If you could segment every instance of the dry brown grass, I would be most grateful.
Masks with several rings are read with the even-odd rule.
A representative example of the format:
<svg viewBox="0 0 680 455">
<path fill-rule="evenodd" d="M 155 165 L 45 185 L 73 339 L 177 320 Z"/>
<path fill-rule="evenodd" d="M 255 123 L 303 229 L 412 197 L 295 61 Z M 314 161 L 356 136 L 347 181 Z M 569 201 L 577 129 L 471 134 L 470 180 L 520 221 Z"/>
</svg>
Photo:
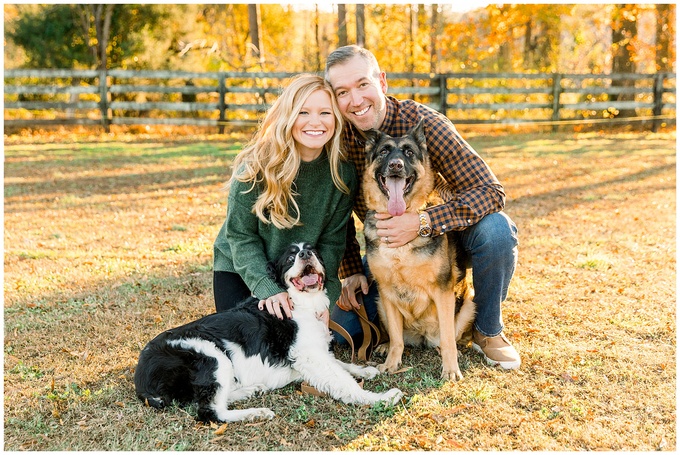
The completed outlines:
<svg viewBox="0 0 680 455">
<path fill-rule="evenodd" d="M 409 372 L 368 381 L 366 388 L 402 387 L 407 396 L 399 408 L 343 406 L 328 399 L 300 395 L 297 385 L 240 404 L 272 407 L 278 416 L 272 421 L 214 426 L 196 424 L 192 410 L 171 409 L 159 414 L 137 402 L 131 380 L 140 347 L 161 331 L 212 311 L 211 245 L 225 214 L 225 194 L 221 192 L 238 140 L 200 136 L 177 142 L 161 138 L 95 137 L 84 140 L 5 138 L 4 386 L 5 450 L 505 450 L 676 450 L 675 134 L 471 135 L 467 138 L 491 164 L 508 191 L 507 211 L 521 228 L 520 263 L 504 309 L 506 332 L 523 356 L 521 371 L 508 373 L 486 367 L 471 349 L 462 349 L 463 383 L 452 384 L 439 382 L 440 360 L 431 350 L 409 350 L 404 356 Z"/>
</svg>

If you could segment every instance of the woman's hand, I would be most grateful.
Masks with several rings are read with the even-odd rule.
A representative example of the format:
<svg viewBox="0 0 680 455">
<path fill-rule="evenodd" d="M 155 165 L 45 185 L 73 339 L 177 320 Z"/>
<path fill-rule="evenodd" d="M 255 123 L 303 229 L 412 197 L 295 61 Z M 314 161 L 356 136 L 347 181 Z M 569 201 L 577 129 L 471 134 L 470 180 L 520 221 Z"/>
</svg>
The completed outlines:
<svg viewBox="0 0 680 455">
<path fill-rule="evenodd" d="M 328 329 L 330 318 L 330 310 L 326 310 L 321 313 L 317 313 L 316 315 L 317 319 L 323 322 Z"/>
<path fill-rule="evenodd" d="M 264 306 L 266 306 L 267 311 L 281 320 L 284 319 L 284 314 L 288 319 L 292 319 L 293 302 L 289 297 L 287 292 L 282 292 L 263 300 L 259 300 L 258 307 L 260 310 L 264 310 Z"/>
</svg>

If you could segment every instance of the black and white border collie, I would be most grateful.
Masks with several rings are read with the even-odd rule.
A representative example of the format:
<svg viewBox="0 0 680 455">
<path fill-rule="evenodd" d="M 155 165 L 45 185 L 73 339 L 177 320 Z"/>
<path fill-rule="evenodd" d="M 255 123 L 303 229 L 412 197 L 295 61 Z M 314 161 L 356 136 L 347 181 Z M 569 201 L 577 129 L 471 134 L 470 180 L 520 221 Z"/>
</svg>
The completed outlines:
<svg viewBox="0 0 680 455">
<path fill-rule="evenodd" d="M 292 244 L 275 263 L 269 265 L 268 271 L 287 291 L 294 304 L 292 319 L 281 319 L 257 308 L 258 299 L 251 297 L 235 308 L 208 316 L 162 333 L 148 343 L 141 352 L 134 378 L 137 396 L 150 406 L 161 409 L 175 401 L 181 405 L 198 402 L 198 419 L 203 421 L 228 422 L 275 417 L 269 408 L 229 409 L 228 404 L 251 397 L 256 393 L 280 388 L 294 381 L 306 381 L 318 390 L 344 403 L 371 404 L 382 401 L 390 405 L 396 404 L 403 395 L 398 388 L 380 394 L 364 390 L 351 375 L 369 380 L 379 374 L 377 368 L 344 363 L 336 359 L 329 350 L 331 336 L 326 324 L 317 317 L 329 308 L 329 301 L 324 287 L 325 271 L 321 258 L 310 243 Z"/>
</svg>

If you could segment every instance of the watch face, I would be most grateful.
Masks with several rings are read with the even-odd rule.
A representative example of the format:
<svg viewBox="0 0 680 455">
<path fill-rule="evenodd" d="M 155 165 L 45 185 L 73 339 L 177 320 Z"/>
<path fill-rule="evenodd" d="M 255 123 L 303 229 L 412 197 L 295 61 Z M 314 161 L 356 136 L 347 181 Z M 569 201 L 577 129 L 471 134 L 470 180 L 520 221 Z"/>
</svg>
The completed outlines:
<svg viewBox="0 0 680 455">
<path fill-rule="evenodd" d="M 431 235 L 432 229 L 428 226 L 424 226 L 422 227 L 421 227 L 418 233 L 419 235 L 423 237 L 427 237 Z"/>
</svg>

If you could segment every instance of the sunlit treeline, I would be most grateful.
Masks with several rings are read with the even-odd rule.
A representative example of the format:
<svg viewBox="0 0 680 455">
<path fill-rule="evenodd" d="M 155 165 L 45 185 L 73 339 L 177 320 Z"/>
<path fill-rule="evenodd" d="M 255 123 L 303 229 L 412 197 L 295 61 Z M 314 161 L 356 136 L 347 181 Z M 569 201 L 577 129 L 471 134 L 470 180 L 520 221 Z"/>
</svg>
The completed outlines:
<svg viewBox="0 0 680 455">
<path fill-rule="evenodd" d="M 254 7 L 243 4 L 61 5 L 5 5 L 5 68 L 33 67 L 79 68 L 163 69 L 201 71 L 320 71 L 326 57 L 341 41 L 339 23 L 345 25 L 347 42 L 354 43 L 363 36 L 364 45 L 373 50 L 384 68 L 392 72 L 609 72 L 613 70 L 646 73 L 675 70 L 675 5 L 589 5 L 542 4 L 492 5 L 463 13 L 455 12 L 450 5 L 366 4 L 358 15 L 358 4 L 344 5 L 345 16 L 338 15 L 338 5 L 296 6 L 277 4 L 261 4 Z"/>
</svg>

